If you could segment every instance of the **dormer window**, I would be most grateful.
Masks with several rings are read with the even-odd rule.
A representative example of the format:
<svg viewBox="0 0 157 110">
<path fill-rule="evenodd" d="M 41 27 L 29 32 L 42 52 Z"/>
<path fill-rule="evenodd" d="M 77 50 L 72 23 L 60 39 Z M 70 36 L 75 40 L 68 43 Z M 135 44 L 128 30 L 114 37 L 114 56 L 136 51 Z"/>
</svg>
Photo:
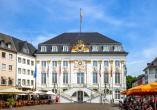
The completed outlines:
<svg viewBox="0 0 157 110">
<path fill-rule="evenodd" d="M 106 52 L 110 51 L 109 50 L 109 46 L 108 45 L 104 45 L 103 47 L 103 51 Z"/>
<path fill-rule="evenodd" d="M 7 46 L 10 50 L 11 48 L 11 44 L 7 44 Z"/>
<path fill-rule="evenodd" d="M 5 44 L 3 40 L 2 40 L 0 44 L 1 44 L 1 47 L 5 47 Z"/>
<path fill-rule="evenodd" d="M 68 52 L 69 51 L 69 47 L 67 46 L 63 46 L 63 52 Z"/>
<path fill-rule="evenodd" d="M 57 46 L 52 46 L 52 52 L 57 52 L 58 50 Z"/>
<path fill-rule="evenodd" d="M 121 51 L 122 50 L 120 45 L 116 45 L 118 46 L 115 46 L 115 50 L 113 51 Z"/>
<path fill-rule="evenodd" d="M 92 52 L 97 52 L 98 50 L 98 46 L 94 45 L 93 47 L 92 45 Z"/>
<path fill-rule="evenodd" d="M 29 53 L 29 49 L 27 49 L 23 48 L 23 52 L 25 53 Z"/>
<path fill-rule="evenodd" d="M 41 46 L 41 52 L 46 52 L 47 51 L 46 46 Z"/>
</svg>

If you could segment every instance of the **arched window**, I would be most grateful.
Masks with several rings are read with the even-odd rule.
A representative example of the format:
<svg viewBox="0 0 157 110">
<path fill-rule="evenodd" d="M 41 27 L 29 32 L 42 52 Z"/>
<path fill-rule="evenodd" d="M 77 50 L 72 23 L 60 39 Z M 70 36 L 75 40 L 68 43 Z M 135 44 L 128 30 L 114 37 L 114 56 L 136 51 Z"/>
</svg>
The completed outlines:
<svg viewBox="0 0 157 110">
<path fill-rule="evenodd" d="M 104 83 L 109 83 L 109 76 L 108 72 L 104 72 Z"/>
<path fill-rule="evenodd" d="M 121 91 L 117 90 L 115 92 L 115 99 L 120 99 L 120 92 Z"/>
<path fill-rule="evenodd" d="M 121 73 L 117 72 L 115 74 L 115 83 L 118 83 L 119 85 L 120 81 L 120 74 Z"/>
</svg>

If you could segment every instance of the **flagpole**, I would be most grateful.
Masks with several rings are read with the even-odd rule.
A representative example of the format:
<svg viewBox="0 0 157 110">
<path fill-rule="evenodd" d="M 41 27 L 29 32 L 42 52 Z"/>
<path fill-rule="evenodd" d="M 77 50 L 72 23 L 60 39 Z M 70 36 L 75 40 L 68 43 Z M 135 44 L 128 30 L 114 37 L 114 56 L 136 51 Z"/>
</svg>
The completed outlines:
<svg viewBox="0 0 157 110">
<path fill-rule="evenodd" d="M 80 32 L 81 34 L 82 24 L 82 9 L 80 7 Z"/>
</svg>

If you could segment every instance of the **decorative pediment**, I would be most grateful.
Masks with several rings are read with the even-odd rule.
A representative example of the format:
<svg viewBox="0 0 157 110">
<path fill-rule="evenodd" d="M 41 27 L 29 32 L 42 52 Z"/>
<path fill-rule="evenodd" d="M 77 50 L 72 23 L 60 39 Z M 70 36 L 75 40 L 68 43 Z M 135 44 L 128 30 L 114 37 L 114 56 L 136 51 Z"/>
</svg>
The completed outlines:
<svg viewBox="0 0 157 110">
<path fill-rule="evenodd" d="M 82 40 L 78 40 L 78 41 L 72 48 L 71 52 L 89 52 L 89 48 L 86 46 Z"/>
</svg>

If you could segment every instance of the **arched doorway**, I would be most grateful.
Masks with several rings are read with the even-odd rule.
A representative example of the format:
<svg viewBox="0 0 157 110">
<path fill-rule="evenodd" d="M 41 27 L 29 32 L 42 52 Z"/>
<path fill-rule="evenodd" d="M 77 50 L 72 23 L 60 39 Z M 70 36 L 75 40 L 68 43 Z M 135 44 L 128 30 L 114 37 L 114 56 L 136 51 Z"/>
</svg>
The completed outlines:
<svg viewBox="0 0 157 110">
<path fill-rule="evenodd" d="M 83 91 L 78 91 L 77 99 L 78 103 L 82 103 L 83 102 L 83 98 L 84 94 Z"/>
</svg>

